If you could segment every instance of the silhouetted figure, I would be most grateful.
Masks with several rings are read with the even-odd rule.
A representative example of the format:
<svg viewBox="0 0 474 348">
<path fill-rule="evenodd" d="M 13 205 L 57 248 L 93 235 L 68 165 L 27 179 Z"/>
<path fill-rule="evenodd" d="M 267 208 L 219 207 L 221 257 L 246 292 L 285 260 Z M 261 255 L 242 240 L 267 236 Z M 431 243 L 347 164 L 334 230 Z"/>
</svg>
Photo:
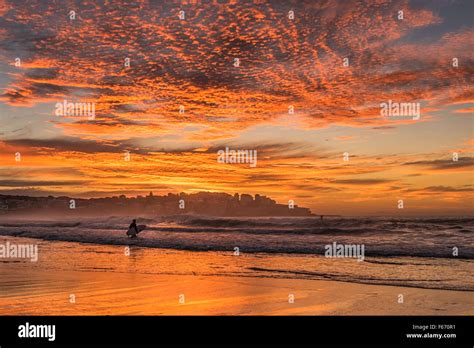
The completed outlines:
<svg viewBox="0 0 474 348">
<path fill-rule="evenodd" d="M 133 229 L 135 230 L 135 234 L 133 234 L 132 233 L 131 238 L 136 238 L 139 231 L 138 232 L 138 228 L 136 224 L 136 219 L 133 219 L 133 221 L 130 225 L 129 228 L 129 232 L 132 228 Z"/>
<path fill-rule="evenodd" d="M 323 221 L 323 215 L 321 215 L 320 218 L 321 221 Z"/>
</svg>

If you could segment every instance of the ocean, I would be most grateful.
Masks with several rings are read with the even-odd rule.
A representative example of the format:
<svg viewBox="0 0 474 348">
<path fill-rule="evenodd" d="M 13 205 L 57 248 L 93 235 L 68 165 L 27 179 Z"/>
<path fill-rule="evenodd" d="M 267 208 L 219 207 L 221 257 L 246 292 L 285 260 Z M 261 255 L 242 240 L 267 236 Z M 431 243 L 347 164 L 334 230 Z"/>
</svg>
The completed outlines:
<svg viewBox="0 0 474 348">
<path fill-rule="evenodd" d="M 322 222 L 319 218 L 214 218 L 194 216 L 178 216 L 151 218 L 137 218 L 137 224 L 147 224 L 147 229 L 134 240 L 128 239 L 125 234 L 132 217 L 112 217 L 102 219 L 94 218 L 54 221 L 46 220 L 22 221 L 10 220 L 0 223 L 0 242 L 21 243 L 38 243 L 39 257 L 38 265 L 32 265 L 29 260 L 17 260 L 27 267 L 40 267 L 53 270 L 69 269 L 105 272 L 156 274 L 177 274 L 269 278 L 334 280 L 354 283 L 377 284 L 434 289 L 474 291 L 474 218 L 345 218 L 327 217 Z M 364 245 L 365 260 L 361 263 L 354 258 L 325 258 L 325 247 L 334 243 Z M 127 258 L 109 256 L 122 252 L 123 248 L 129 248 L 136 257 L 138 253 L 143 261 L 131 267 Z M 81 246 L 81 256 L 70 262 L 70 255 L 79 242 Z M 200 257 L 190 257 L 185 251 L 199 252 Z M 176 262 L 177 254 L 182 253 L 183 264 Z M 2 267 L 14 261 L 0 259 Z M 107 255 L 101 261 L 97 265 L 98 255 Z"/>
</svg>

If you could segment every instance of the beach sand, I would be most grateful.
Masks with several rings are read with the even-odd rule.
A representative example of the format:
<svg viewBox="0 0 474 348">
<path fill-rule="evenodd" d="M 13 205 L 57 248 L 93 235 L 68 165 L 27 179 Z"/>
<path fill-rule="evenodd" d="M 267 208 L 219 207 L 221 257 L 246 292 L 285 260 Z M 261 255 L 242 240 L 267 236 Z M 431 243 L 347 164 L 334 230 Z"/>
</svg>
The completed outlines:
<svg viewBox="0 0 474 348">
<path fill-rule="evenodd" d="M 39 262 L 4 260 L 0 262 L 0 315 L 7 315 L 457 315 L 474 314 L 474 300 L 471 291 L 440 290 L 381 285 L 370 285 L 338 281 L 253 277 L 250 273 L 239 276 L 198 274 L 194 271 L 204 270 L 199 260 L 216 258 L 223 268 L 227 268 L 224 256 L 211 253 L 175 251 L 164 251 L 148 249 L 133 249 L 134 258 L 117 256 L 124 248 L 120 246 L 98 246 L 75 243 L 43 242 L 40 246 L 42 253 Z M 145 274 L 136 271 L 145 269 L 148 261 L 161 269 L 161 274 Z M 294 303 L 289 302 L 289 295 L 294 295 Z M 398 303 L 399 295 L 403 295 L 403 303 Z M 180 295 L 184 295 L 184 303 L 180 303 Z M 208 263 L 216 267 L 217 261 Z M 172 264 L 178 265 L 171 271 Z M 175 274 L 167 274 L 168 270 Z"/>
<path fill-rule="evenodd" d="M 99 272 L 56 272 L 47 277 L 29 276 L 27 283 L 23 274 L 1 271 L 0 315 L 193 315 L 409 315 L 444 315 L 473 314 L 471 292 L 435 290 L 374 285 L 356 284 L 332 281 L 227 277 L 172 275 L 154 275 L 110 274 Z M 397 303 L 399 293 L 404 295 L 404 304 Z M 289 294 L 294 294 L 294 303 L 288 303 Z M 75 296 L 75 303 L 70 302 L 71 293 Z M 184 303 L 180 303 L 179 298 L 184 294 Z"/>
</svg>

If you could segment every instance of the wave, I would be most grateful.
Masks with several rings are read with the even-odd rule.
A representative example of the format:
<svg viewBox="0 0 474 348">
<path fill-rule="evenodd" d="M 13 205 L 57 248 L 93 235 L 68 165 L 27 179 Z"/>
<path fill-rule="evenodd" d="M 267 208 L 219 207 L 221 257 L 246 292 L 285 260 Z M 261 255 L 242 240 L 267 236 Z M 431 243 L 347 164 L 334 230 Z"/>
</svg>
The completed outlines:
<svg viewBox="0 0 474 348">
<path fill-rule="evenodd" d="M 228 233 L 237 232 L 241 234 L 272 235 L 303 235 L 326 234 L 351 234 L 351 235 L 376 233 L 380 231 L 376 229 L 361 228 L 351 229 L 334 228 L 322 226 L 311 228 L 276 228 L 272 229 L 254 228 L 248 228 L 251 226 L 245 226 L 245 228 L 235 228 L 203 227 L 158 226 L 147 226 L 146 231 L 184 233 Z M 2 224 L 1 227 L 9 228 L 70 228 L 81 227 L 92 230 L 108 230 L 113 231 L 126 229 L 128 225 L 108 225 L 104 226 L 103 224 L 94 225 L 77 222 L 75 223 L 55 223 L 51 224 L 45 223 L 13 224 Z M 404 231 L 400 231 L 402 234 Z"/>
<path fill-rule="evenodd" d="M 65 227 L 77 227 L 81 225 L 81 222 L 26 222 L 22 223 L 2 223 L 1 226 L 4 227 L 44 227 L 48 228 Z"/>
<path fill-rule="evenodd" d="M 215 218 L 199 216 L 180 215 L 155 218 L 137 218 L 139 224 L 147 224 L 147 229 L 140 234 L 141 238 L 132 241 L 126 238 L 125 233 L 132 218 L 127 216 L 58 221 L 12 221 L 0 224 L 0 235 L 84 243 L 91 243 L 107 245 L 134 245 L 146 247 L 198 251 L 228 251 L 237 246 L 244 252 L 253 253 L 323 254 L 325 245 L 335 242 L 346 244 L 364 244 L 366 256 L 388 257 L 397 256 L 406 256 L 444 258 L 452 258 L 453 247 L 458 245 L 459 253 L 458 259 L 474 259 L 474 246 L 471 234 L 474 229 L 474 218 L 456 218 L 430 219 L 414 218 L 410 219 L 380 218 L 347 218 L 333 217 L 322 221 L 318 218 L 309 217 L 293 218 Z"/>
<path fill-rule="evenodd" d="M 364 218 L 349 218 L 329 217 L 323 220 L 313 217 L 302 217 L 280 218 L 275 217 L 263 218 L 232 218 L 189 215 L 175 215 L 156 218 L 137 218 L 138 224 L 147 224 L 147 230 L 182 232 L 221 232 L 237 230 L 241 233 L 262 234 L 340 234 L 401 233 L 431 230 L 429 231 L 471 233 L 474 228 L 474 218 L 445 218 L 441 219 L 423 218 L 400 219 Z M 113 230 L 126 229 L 134 217 L 118 216 L 111 216 L 103 218 L 90 218 L 79 221 L 24 221 L 4 223 L 0 225 L 6 227 L 49 227 L 54 228 L 83 227 L 89 229 L 96 229 Z"/>
<path fill-rule="evenodd" d="M 342 217 L 326 216 L 322 221 L 320 217 L 244 217 L 240 218 L 224 217 L 216 217 L 189 215 L 173 215 L 171 216 L 165 216 L 161 217 L 160 221 L 167 222 L 174 222 L 187 225 L 218 226 L 239 226 L 243 225 L 260 226 L 269 226 L 296 225 L 301 226 L 328 223 L 344 226 L 354 226 L 383 223 L 394 224 L 457 224 L 470 225 L 474 224 L 474 218 L 470 217 L 423 218 L 421 217 L 409 218 L 360 217 L 355 218 L 347 217 Z"/>
<path fill-rule="evenodd" d="M 218 235 L 211 233 L 200 235 L 185 235 L 165 232 L 156 234 L 154 231 L 142 232 L 143 237 L 133 240 L 128 239 L 123 231 L 119 230 L 114 231 L 85 229 L 77 228 L 66 231 L 59 229 L 54 230 L 45 228 L 29 229 L 17 228 L 15 229 L 0 227 L 0 235 L 7 236 L 39 239 L 49 241 L 58 241 L 112 245 L 137 246 L 141 247 L 195 251 L 233 251 L 237 245 L 242 253 L 268 253 L 324 255 L 325 245 L 333 243 L 331 238 L 319 241 L 307 241 L 302 235 L 299 240 L 285 239 L 279 239 L 277 235 L 270 239 L 262 239 L 258 236 L 254 237 L 250 236 L 246 237 L 234 238 L 228 236 L 232 234 Z M 442 245 L 438 248 L 418 246 L 410 244 L 384 243 L 379 243 L 375 237 L 364 242 L 365 248 L 365 257 L 395 257 L 399 256 L 437 258 L 453 258 L 451 248 Z M 456 259 L 474 259 L 474 249 L 464 250 Z M 354 244 L 354 239 L 345 241 L 341 239 L 338 243 Z"/>
<path fill-rule="evenodd" d="M 447 284 L 441 279 L 435 279 L 425 280 L 405 278 L 399 278 L 393 277 L 387 278 L 372 276 L 368 277 L 359 275 L 356 277 L 346 274 L 308 271 L 290 270 L 256 267 L 250 267 L 249 270 L 254 271 L 261 272 L 260 277 L 300 279 L 325 280 L 340 281 L 346 282 L 363 284 L 378 285 L 400 286 L 407 287 L 427 289 L 453 290 L 456 291 L 474 291 L 474 289 L 471 285 L 461 284 Z M 274 276 L 279 274 L 284 276 Z"/>
</svg>

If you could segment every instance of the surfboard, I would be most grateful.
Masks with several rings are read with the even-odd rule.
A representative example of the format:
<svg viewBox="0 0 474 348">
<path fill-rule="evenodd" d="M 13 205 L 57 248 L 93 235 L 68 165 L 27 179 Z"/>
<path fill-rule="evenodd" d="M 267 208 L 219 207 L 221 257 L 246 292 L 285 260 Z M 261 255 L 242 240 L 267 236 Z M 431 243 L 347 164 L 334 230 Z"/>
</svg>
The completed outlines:
<svg viewBox="0 0 474 348">
<path fill-rule="evenodd" d="M 134 229 L 136 228 L 129 228 L 126 234 L 129 236 L 133 236 L 136 235 L 142 231 L 146 228 L 146 225 L 137 225 L 137 228 L 138 232 Z"/>
</svg>

